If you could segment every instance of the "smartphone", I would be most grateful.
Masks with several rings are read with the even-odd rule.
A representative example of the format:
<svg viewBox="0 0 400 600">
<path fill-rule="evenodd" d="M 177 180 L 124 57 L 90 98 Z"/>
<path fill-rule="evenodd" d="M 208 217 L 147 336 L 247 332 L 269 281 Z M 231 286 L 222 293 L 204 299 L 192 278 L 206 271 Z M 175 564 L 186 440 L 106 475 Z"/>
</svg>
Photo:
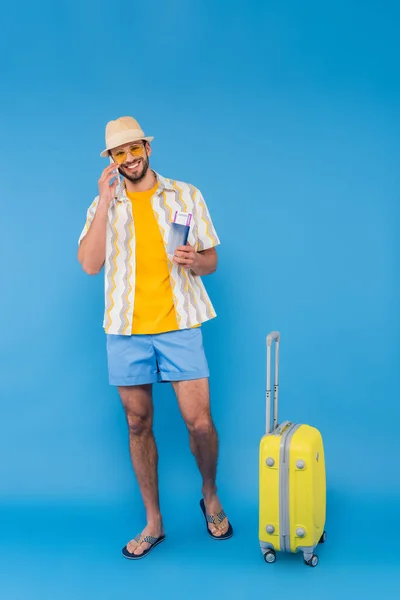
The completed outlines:
<svg viewBox="0 0 400 600">
<path fill-rule="evenodd" d="M 114 182 L 116 177 L 118 180 L 117 188 L 122 182 L 122 179 L 120 174 L 118 170 L 118 166 L 112 158 L 111 156 L 109 157 L 110 163 L 111 164 L 115 164 L 116 170 L 117 171 L 115 177 L 112 178 L 112 180 L 110 180 L 110 187 Z"/>
</svg>

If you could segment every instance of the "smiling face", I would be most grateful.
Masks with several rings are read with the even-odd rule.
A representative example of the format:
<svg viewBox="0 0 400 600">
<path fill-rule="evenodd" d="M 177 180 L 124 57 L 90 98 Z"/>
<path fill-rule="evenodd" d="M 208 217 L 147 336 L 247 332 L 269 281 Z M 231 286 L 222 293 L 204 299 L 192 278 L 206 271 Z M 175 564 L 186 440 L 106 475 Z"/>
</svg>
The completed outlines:
<svg viewBox="0 0 400 600">
<path fill-rule="evenodd" d="M 119 166 L 119 171 L 122 176 L 133 183 L 137 183 L 144 178 L 149 168 L 149 157 L 151 154 L 151 148 L 147 141 L 139 141 L 132 143 L 123 145 L 111 151 L 111 155 L 113 159 Z"/>
</svg>

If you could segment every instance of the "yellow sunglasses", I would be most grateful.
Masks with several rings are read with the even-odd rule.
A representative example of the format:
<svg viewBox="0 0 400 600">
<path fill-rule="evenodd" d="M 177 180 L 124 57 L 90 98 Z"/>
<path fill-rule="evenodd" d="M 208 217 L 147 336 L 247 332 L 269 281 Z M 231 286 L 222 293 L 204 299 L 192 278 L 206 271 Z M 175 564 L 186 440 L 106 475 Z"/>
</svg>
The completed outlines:
<svg viewBox="0 0 400 600">
<path fill-rule="evenodd" d="M 127 158 L 128 152 L 135 158 L 143 156 L 143 152 L 144 148 L 143 144 L 136 144 L 131 146 L 126 150 L 121 150 L 111 154 L 115 162 L 119 164 L 123 164 Z"/>
</svg>

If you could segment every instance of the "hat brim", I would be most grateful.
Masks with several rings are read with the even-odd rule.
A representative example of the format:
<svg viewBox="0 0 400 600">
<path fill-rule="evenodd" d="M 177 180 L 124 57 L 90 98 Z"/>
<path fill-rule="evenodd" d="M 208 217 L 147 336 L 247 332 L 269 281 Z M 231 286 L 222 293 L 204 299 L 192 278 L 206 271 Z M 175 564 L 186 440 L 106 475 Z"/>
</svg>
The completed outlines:
<svg viewBox="0 0 400 600">
<path fill-rule="evenodd" d="M 154 137 L 155 136 L 147 136 L 145 137 L 141 137 L 130 140 L 124 144 L 121 145 L 124 145 L 129 143 L 133 143 L 133 142 L 145 140 L 145 141 L 149 142 L 153 141 Z M 101 158 L 102 157 L 107 157 L 109 156 L 109 152 L 115 148 L 108 148 L 104 150 L 100 153 Z"/>
</svg>

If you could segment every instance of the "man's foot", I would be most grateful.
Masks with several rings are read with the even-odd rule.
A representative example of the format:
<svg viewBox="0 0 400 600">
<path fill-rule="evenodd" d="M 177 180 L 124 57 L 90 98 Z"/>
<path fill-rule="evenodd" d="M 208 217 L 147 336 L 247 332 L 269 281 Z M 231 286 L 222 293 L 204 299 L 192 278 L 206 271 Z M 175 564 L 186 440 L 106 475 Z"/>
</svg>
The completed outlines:
<svg viewBox="0 0 400 600">
<path fill-rule="evenodd" d="M 228 531 L 232 534 L 232 527 L 231 527 L 228 519 L 223 510 L 222 505 L 217 495 L 215 493 L 213 496 L 205 498 L 203 502 L 209 531 L 215 537 L 219 538 L 227 535 Z"/>
<path fill-rule="evenodd" d="M 159 525 L 148 524 L 141 534 L 127 544 L 126 548 L 130 554 L 137 556 L 141 555 L 151 548 L 151 546 L 155 544 L 144 541 L 144 538 L 149 537 L 157 540 L 164 535 L 164 531 L 162 523 L 158 524 Z"/>
</svg>

